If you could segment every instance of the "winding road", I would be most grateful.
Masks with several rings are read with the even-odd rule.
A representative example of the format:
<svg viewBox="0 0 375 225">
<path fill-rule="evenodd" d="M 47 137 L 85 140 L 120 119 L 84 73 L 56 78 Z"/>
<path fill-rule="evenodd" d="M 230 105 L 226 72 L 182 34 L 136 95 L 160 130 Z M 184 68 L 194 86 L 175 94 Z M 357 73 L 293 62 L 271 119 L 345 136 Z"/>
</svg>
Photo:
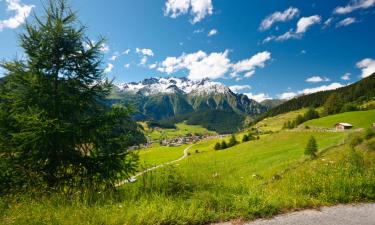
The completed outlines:
<svg viewBox="0 0 375 225">
<path fill-rule="evenodd" d="M 246 223 L 230 222 L 218 224 L 215 225 L 233 225 L 237 224 L 246 225 L 375 225 L 375 204 L 360 204 L 358 205 L 341 205 L 330 207 L 323 207 L 318 210 L 305 210 L 286 214 L 277 216 L 271 219 L 260 219 L 252 222 Z"/>
<path fill-rule="evenodd" d="M 127 183 L 130 183 L 136 181 L 136 178 L 143 175 L 144 174 L 151 171 L 155 170 L 159 168 L 161 168 L 165 166 L 173 164 L 182 160 L 188 156 L 188 150 L 194 145 L 191 145 L 184 149 L 183 154 L 180 158 L 163 164 L 152 167 L 140 172 L 129 178 L 117 184 L 116 187 L 119 187 Z"/>
</svg>

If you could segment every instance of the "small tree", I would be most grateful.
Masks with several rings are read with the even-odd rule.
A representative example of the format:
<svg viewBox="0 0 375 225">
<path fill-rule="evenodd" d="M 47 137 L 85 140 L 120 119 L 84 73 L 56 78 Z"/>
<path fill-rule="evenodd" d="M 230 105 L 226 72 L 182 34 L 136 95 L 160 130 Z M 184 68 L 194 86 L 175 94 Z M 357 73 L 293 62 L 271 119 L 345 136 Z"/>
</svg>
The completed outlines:
<svg viewBox="0 0 375 225">
<path fill-rule="evenodd" d="M 232 134 L 228 144 L 228 147 L 230 147 L 234 146 L 238 144 L 238 142 L 234 134 Z"/>
<path fill-rule="evenodd" d="M 221 144 L 218 142 L 217 142 L 214 147 L 215 150 L 221 150 L 222 148 Z"/>
<path fill-rule="evenodd" d="M 314 157 L 316 157 L 317 149 L 318 151 L 317 146 L 317 144 L 316 139 L 312 136 L 311 136 L 305 149 L 305 155 L 307 155 L 313 158 Z"/>
<path fill-rule="evenodd" d="M 228 146 L 226 142 L 225 141 L 224 139 L 221 144 L 221 149 L 225 149 L 229 147 Z"/>
</svg>

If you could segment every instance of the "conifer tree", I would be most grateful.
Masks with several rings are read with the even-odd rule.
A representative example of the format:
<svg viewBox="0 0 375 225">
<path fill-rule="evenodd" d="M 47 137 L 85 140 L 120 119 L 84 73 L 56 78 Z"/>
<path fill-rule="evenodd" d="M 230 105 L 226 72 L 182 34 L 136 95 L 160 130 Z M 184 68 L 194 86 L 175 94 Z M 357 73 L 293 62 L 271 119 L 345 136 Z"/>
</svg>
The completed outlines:
<svg viewBox="0 0 375 225">
<path fill-rule="evenodd" d="M 24 59 L 5 62 L 0 65 L 6 70 L 6 75 L 0 87 L 0 157 L 1 173 L 7 176 L 7 182 L 0 181 L 5 188 L 13 188 L 20 186 L 40 184 L 44 186 L 69 190 L 76 187 L 89 187 L 93 189 L 101 189 L 114 186 L 119 180 L 124 179 L 136 170 L 137 157 L 128 152 L 128 146 L 139 144 L 146 141 L 138 125 L 130 117 L 130 109 L 119 105 L 110 108 L 106 102 L 106 98 L 111 90 L 112 84 L 104 76 L 101 61 L 102 57 L 101 48 L 104 42 L 103 38 L 94 43 L 85 35 L 86 28 L 79 23 L 76 13 L 69 8 L 64 0 L 57 0 L 49 2 L 45 9 L 45 17 L 34 17 L 34 22 L 25 24 L 25 32 L 19 36 L 20 44 L 26 54 Z"/>
<path fill-rule="evenodd" d="M 316 157 L 317 152 L 318 148 L 317 150 L 317 144 L 316 139 L 312 136 L 311 136 L 305 149 L 305 155 L 307 155 L 313 158 L 314 157 Z"/>
</svg>

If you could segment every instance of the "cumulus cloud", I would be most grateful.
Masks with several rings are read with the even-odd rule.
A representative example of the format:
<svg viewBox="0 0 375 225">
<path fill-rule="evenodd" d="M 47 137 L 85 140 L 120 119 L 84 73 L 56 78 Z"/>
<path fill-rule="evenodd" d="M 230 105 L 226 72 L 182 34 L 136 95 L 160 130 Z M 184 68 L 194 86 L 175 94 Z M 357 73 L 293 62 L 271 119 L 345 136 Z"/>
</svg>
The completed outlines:
<svg viewBox="0 0 375 225">
<path fill-rule="evenodd" d="M 212 15 L 213 13 L 213 9 L 212 0 L 167 0 L 165 4 L 165 8 L 164 13 L 165 16 L 169 16 L 172 18 L 176 18 L 181 15 L 184 15 L 190 12 L 191 16 L 192 14 L 192 19 L 189 21 L 193 24 L 199 22 L 207 16 Z"/>
<path fill-rule="evenodd" d="M 234 92 L 238 92 L 238 91 L 251 89 L 251 86 L 249 85 L 232 85 L 234 86 L 229 86 L 230 90 L 232 90 Z"/>
<path fill-rule="evenodd" d="M 128 63 L 124 65 L 124 68 L 130 68 L 130 63 Z"/>
<path fill-rule="evenodd" d="M 352 17 L 347 17 L 349 18 L 346 18 L 342 20 L 337 23 L 336 27 L 339 27 L 348 26 L 356 22 L 356 19 Z"/>
<path fill-rule="evenodd" d="M 131 50 L 130 49 L 126 49 L 126 50 L 122 52 L 122 55 L 128 55 L 129 54 Z"/>
<path fill-rule="evenodd" d="M 319 86 L 319 87 L 312 88 L 308 88 L 303 90 L 298 93 L 302 94 L 310 94 L 322 91 L 334 90 L 345 86 L 339 83 L 331 83 L 333 84 Z"/>
<path fill-rule="evenodd" d="M 217 34 L 218 34 L 218 30 L 214 29 L 213 29 L 209 31 L 207 35 L 208 37 L 213 36 Z"/>
<path fill-rule="evenodd" d="M 345 85 L 338 83 L 332 83 L 328 85 L 324 85 L 312 88 L 307 88 L 297 92 L 287 92 L 277 95 L 278 98 L 288 100 L 300 95 L 303 95 L 310 94 L 323 91 L 334 90 L 345 86 Z"/>
<path fill-rule="evenodd" d="M 375 73 L 375 60 L 370 58 L 367 58 L 360 61 L 356 64 L 357 67 L 362 70 L 361 78 L 365 78 Z"/>
<path fill-rule="evenodd" d="M 208 54 L 202 51 L 197 51 L 199 52 L 189 54 L 185 54 L 185 53 L 178 57 L 168 57 L 163 61 L 159 64 L 158 71 L 167 73 L 168 74 L 174 73 L 178 71 L 186 69 L 189 73 L 188 78 L 193 80 L 197 80 L 205 78 L 216 79 L 223 77 L 229 72 L 231 72 L 231 76 L 237 79 L 240 73 L 244 73 L 244 77 L 249 77 L 255 73 L 256 68 L 263 68 L 267 60 L 271 59 L 271 53 L 267 52 L 261 52 L 255 55 L 248 59 L 233 63 L 231 61 L 228 57 L 229 51 L 227 50 L 223 52 L 215 52 Z"/>
<path fill-rule="evenodd" d="M 350 80 L 350 75 L 352 74 L 348 73 L 345 73 L 341 78 L 341 79 L 346 81 Z"/>
<path fill-rule="evenodd" d="M 233 69 L 232 76 L 235 77 L 240 73 L 245 72 L 245 77 L 251 77 L 255 72 L 256 68 L 261 68 L 265 67 L 265 63 L 269 60 L 271 59 L 271 53 L 267 51 L 263 51 L 265 52 L 260 52 L 248 59 L 243 60 L 236 63 L 232 66 Z"/>
<path fill-rule="evenodd" d="M 248 96 L 247 97 L 256 101 L 259 103 L 263 101 L 268 99 L 272 99 L 268 94 L 264 93 L 255 94 L 251 93 L 246 93 L 244 94 Z"/>
<path fill-rule="evenodd" d="M 330 81 L 330 79 L 326 77 L 317 76 L 313 76 L 308 78 L 307 77 L 306 82 L 315 83 L 322 82 L 326 82 Z"/>
<path fill-rule="evenodd" d="M 104 73 L 109 74 L 107 73 L 111 73 L 114 67 L 114 65 L 110 63 L 109 62 L 104 70 Z"/>
<path fill-rule="evenodd" d="M 276 96 L 280 99 L 286 100 L 289 100 L 293 98 L 298 95 L 297 93 L 293 92 L 287 92 L 283 93 Z"/>
<path fill-rule="evenodd" d="M 148 57 L 152 57 L 154 56 L 154 52 L 150 49 L 144 48 L 145 49 L 137 48 L 136 49 L 136 53 L 140 55 L 141 57 L 141 59 L 139 65 L 145 66 L 147 64 L 148 58 Z"/>
<path fill-rule="evenodd" d="M 179 57 L 167 57 L 161 64 L 158 69 L 160 71 L 165 73 L 170 74 L 183 69 L 187 69 L 189 72 L 188 78 L 193 80 L 197 80 L 205 78 L 216 79 L 224 76 L 228 71 L 231 65 L 228 56 L 228 52 L 227 50 L 223 52 L 215 52 L 210 54 L 200 51 L 190 54 L 184 54 Z"/>
<path fill-rule="evenodd" d="M 356 10 L 362 9 L 366 9 L 374 6 L 375 4 L 375 0 L 352 0 L 347 6 L 343 6 L 337 7 L 334 11 L 335 14 L 345 14 L 350 13 Z"/>
<path fill-rule="evenodd" d="M 277 22 L 285 22 L 291 20 L 296 17 L 297 17 L 299 13 L 299 9 L 291 7 L 289 7 L 289 8 L 282 12 L 279 11 L 275 12 L 264 19 L 261 23 L 259 29 L 263 31 L 269 29 L 274 24 Z"/>
<path fill-rule="evenodd" d="M 9 18 L 4 20 L 0 20 L 0 31 L 1 31 L 5 28 L 15 29 L 25 22 L 26 18 L 30 15 L 31 11 L 35 6 L 34 5 L 30 5 L 22 4 L 20 0 L 6 0 L 7 8 L 6 10 L 9 12 L 11 11 L 15 13 L 15 15 Z"/>
<path fill-rule="evenodd" d="M 314 16 L 307 17 L 303 17 L 298 21 L 297 25 L 296 34 L 298 34 L 305 33 L 308 29 L 309 27 L 313 25 L 321 22 L 321 17 L 317 15 L 312 15 Z"/>
<path fill-rule="evenodd" d="M 146 56 L 154 56 L 154 54 L 152 50 L 150 49 L 145 48 L 145 49 L 136 48 L 136 53 Z"/>
<path fill-rule="evenodd" d="M 268 37 L 263 40 L 263 44 L 274 40 L 275 41 L 283 41 L 291 39 L 299 39 L 303 37 L 304 33 L 306 33 L 309 28 L 310 27 L 321 22 L 321 17 L 318 15 L 312 15 L 314 16 L 300 18 L 298 22 L 295 30 L 292 29 L 283 34 L 279 36 L 272 36 Z"/>
</svg>

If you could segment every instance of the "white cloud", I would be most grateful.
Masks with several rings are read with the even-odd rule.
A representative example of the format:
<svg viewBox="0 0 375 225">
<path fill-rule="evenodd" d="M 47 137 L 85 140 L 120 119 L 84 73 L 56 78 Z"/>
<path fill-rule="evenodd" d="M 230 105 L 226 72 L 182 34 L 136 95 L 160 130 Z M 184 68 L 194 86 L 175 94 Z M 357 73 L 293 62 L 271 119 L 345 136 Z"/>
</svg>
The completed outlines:
<svg viewBox="0 0 375 225">
<path fill-rule="evenodd" d="M 145 48 L 145 49 L 136 48 L 136 53 L 141 54 L 145 56 L 154 56 L 154 54 L 152 50 L 150 49 Z"/>
<path fill-rule="evenodd" d="M 341 79 L 346 81 L 349 80 L 350 80 L 350 75 L 352 74 L 348 73 L 345 73 L 341 78 Z"/>
<path fill-rule="evenodd" d="M 22 4 L 20 0 L 6 0 L 7 8 L 8 13 L 10 11 L 14 11 L 15 15 L 14 16 L 4 20 L 0 20 L 0 31 L 1 31 L 5 28 L 15 29 L 25 22 L 26 18 L 30 15 L 31 11 L 35 6 L 34 5 L 30 5 Z"/>
<path fill-rule="evenodd" d="M 140 61 L 140 65 L 144 65 L 142 66 L 146 65 L 147 61 L 148 61 L 148 57 L 147 56 L 143 56 Z"/>
<path fill-rule="evenodd" d="M 193 33 L 198 34 L 199 33 L 203 33 L 204 32 L 204 28 L 200 28 L 202 29 L 197 29 L 193 31 Z"/>
<path fill-rule="evenodd" d="M 197 80 L 205 78 L 216 79 L 220 78 L 225 76 L 225 74 L 231 71 L 231 76 L 237 79 L 240 73 L 245 73 L 245 76 L 252 76 L 255 72 L 256 68 L 263 68 L 267 60 L 271 59 L 271 53 L 267 52 L 261 52 L 255 55 L 249 59 L 243 60 L 236 63 L 232 63 L 228 56 L 229 51 L 227 50 L 223 52 L 215 52 L 208 54 L 202 51 L 197 51 L 199 52 L 189 54 L 185 54 L 185 53 L 178 57 L 167 57 L 163 62 L 159 63 L 158 71 L 167 73 L 168 74 L 174 73 L 178 71 L 186 69 L 189 72 L 188 77 L 193 80 Z"/>
<path fill-rule="evenodd" d="M 159 66 L 158 70 L 165 73 L 170 74 L 186 68 L 189 72 L 188 78 L 193 80 L 197 80 L 205 78 L 216 79 L 224 76 L 228 71 L 231 65 L 228 56 L 228 52 L 227 50 L 223 52 L 216 52 L 209 54 L 202 51 L 199 51 L 195 53 L 187 54 L 183 54 L 179 57 L 167 57 Z"/>
<path fill-rule="evenodd" d="M 245 95 L 249 96 L 247 97 L 254 100 L 260 103 L 261 102 L 268 99 L 272 99 L 268 94 L 264 93 L 255 94 L 251 93 L 245 93 Z"/>
<path fill-rule="evenodd" d="M 293 92 L 287 92 L 283 93 L 276 96 L 280 99 L 286 100 L 289 100 L 293 98 L 298 95 L 297 93 Z"/>
<path fill-rule="evenodd" d="M 301 39 L 306 31 L 308 30 L 308 28 L 316 24 L 321 22 L 321 17 L 318 15 L 312 15 L 314 16 L 300 18 L 298 22 L 297 23 L 296 29 L 295 31 L 292 29 L 283 34 L 279 36 L 272 36 L 268 37 L 263 40 L 263 43 L 266 43 L 272 41 L 272 40 L 277 41 L 283 41 L 291 39 Z"/>
<path fill-rule="evenodd" d="M 155 64 L 151 64 L 149 65 L 149 69 L 155 69 L 157 67 L 157 63 L 153 63 Z"/>
<path fill-rule="evenodd" d="M 235 77 L 240 73 L 245 72 L 245 77 L 251 77 L 255 72 L 256 68 L 261 68 L 265 67 L 266 60 L 267 61 L 271 59 L 271 53 L 267 51 L 263 51 L 265 52 L 260 52 L 248 59 L 243 60 L 236 63 L 232 66 L 233 69 L 232 76 Z"/>
<path fill-rule="evenodd" d="M 335 18 L 332 17 L 328 18 L 324 23 L 323 29 L 324 27 L 324 29 L 330 26 L 332 23 L 334 19 Z"/>
<path fill-rule="evenodd" d="M 124 68 L 130 68 L 130 63 L 128 63 L 124 65 Z"/>
<path fill-rule="evenodd" d="M 346 86 L 339 83 L 332 83 L 328 85 L 323 85 L 318 87 L 312 88 L 307 88 L 297 92 L 287 92 L 277 95 L 278 98 L 282 99 L 286 99 L 288 100 L 293 98 L 299 95 L 303 95 L 310 94 L 322 91 L 334 90 Z"/>
<path fill-rule="evenodd" d="M 108 73 L 112 72 L 112 71 L 114 67 L 114 65 L 110 63 L 108 63 L 106 68 L 104 69 L 104 73 L 108 74 Z"/>
<path fill-rule="evenodd" d="M 350 13 L 356 10 L 361 9 L 366 9 L 371 7 L 375 5 L 375 0 L 351 0 L 351 1 L 347 6 L 341 7 L 337 7 L 334 11 L 335 14 L 345 14 Z"/>
<path fill-rule="evenodd" d="M 187 14 L 189 11 L 193 18 L 191 19 L 191 23 L 194 24 L 201 21 L 203 19 L 208 15 L 212 15 L 213 11 L 213 9 L 212 0 L 167 0 L 165 6 L 165 10 L 164 12 L 165 16 L 169 16 L 172 18 L 176 18 L 181 15 Z"/>
<path fill-rule="evenodd" d="M 361 78 L 365 78 L 375 73 L 375 60 L 370 58 L 367 58 L 362 60 L 356 64 L 357 67 L 362 70 Z"/>
<path fill-rule="evenodd" d="M 298 21 L 297 26 L 296 34 L 306 33 L 305 32 L 309 29 L 308 28 L 313 25 L 321 22 L 321 17 L 317 15 L 312 15 L 314 16 L 307 17 L 303 17 Z"/>
<path fill-rule="evenodd" d="M 116 60 L 118 57 L 118 55 L 114 54 L 114 56 L 113 54 L 109 60 L 112 61 L 116 61 Z"/>
<path fill-rule="evenodd" d="M 251 89 L 251 86 L 249 85 L 232 85 L 234 86 L 229 86 L 230 90 L 232 90 L 234 92 L 238 92 L 238 91 Z"/>
<path fill-rule="evenodd" d="M 319 86 L 319 87 L 312 88 L 308 88 L 303 90 L 298 93 L 302 94 L 310 94 L 322 91 L 334 90 L 345 86 L 339 83 L 331 83 L 333 84 Z"/>
<path fill-rule="evenodd" d="M 290 7 L 289 8 L 282 12 L 277 11 L 267 17 L 261 22 L 259 30 L 266 30 L 270 28 L 274 23 L 279 22 L 285 22 L 290 20 L 298 16 L 299 12 L 300 11 L 296 8 Z"/>
<path fill-rule="evenodd" d="M 214 29 L 213 29 L 209 31 L 207 35 L 208 37 L 213 36 L 217 34 L 218 34 L 218 30 Z"/>
<path fill-rule="evenodd" d="M 336 27 L 339 27 L 348 26 L 356 22 L 356 19 L 352 17 L 347 17 L 349 18 L 346 18 L 342 20 L 337 23 Z"/>
<path fill-rule="evenodd" d="M 131 50 L 130 49 L 126 49 L 126 50 L 122 52 L 122 55 L 128 55 L 129 54 Z"/>
<path fill-rule="evenodd" d="M 306 82 L 315 83 L 322 82 L 326 82 L 330 81 L 330 79 L 326 77 L 314 76 L 308 78 L 307 77 Z"/>
</svg>

